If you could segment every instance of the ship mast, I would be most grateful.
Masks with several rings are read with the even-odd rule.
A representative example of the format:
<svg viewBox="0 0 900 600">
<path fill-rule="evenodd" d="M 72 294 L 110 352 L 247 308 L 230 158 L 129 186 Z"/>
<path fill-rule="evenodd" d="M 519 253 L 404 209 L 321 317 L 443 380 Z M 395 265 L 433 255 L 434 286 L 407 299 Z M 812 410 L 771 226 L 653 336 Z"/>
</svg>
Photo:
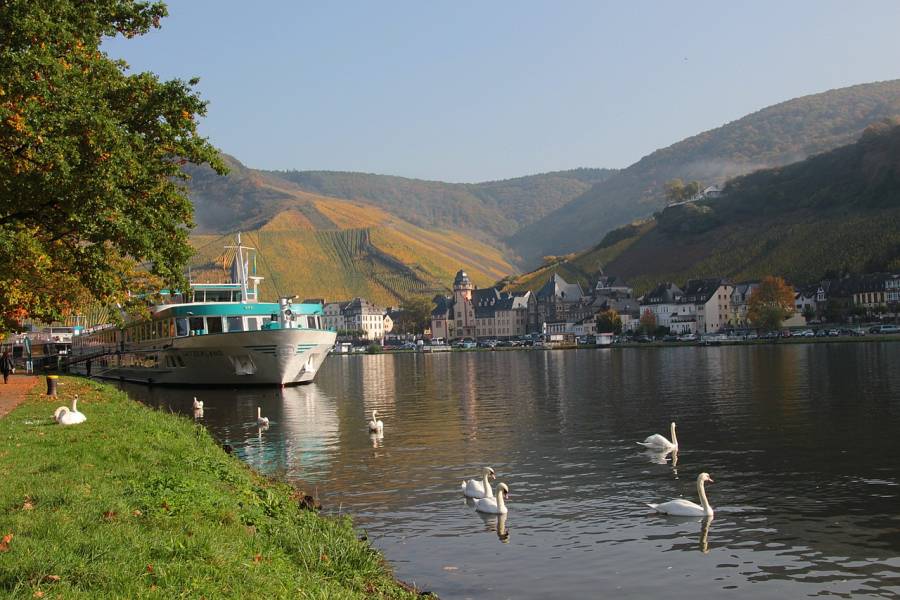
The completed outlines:
<svg viewBox="0 0 900 600">
<path fill-rule="evenodd" d="M 241 242 L 241 233 L 238 231 L 237 236 L 236 245 L 232 246 L 226 246 L 227 249 L 235 249 L 235 255 L 234 260 L 237 267 L 237 280 L 232 283 L 239 283 L 241 287 L 241 303 L 246 303 L 248 299 L 248 265 L 244 260 L 243 250 L 247 250 L 249 259 L 249 251 L 255 250 L 255 248 L 243 246 Z M 254 300 L 256 300 L 254 290 Z M 234 274 L 234 269 L 231 270 Z"/>
</svg>

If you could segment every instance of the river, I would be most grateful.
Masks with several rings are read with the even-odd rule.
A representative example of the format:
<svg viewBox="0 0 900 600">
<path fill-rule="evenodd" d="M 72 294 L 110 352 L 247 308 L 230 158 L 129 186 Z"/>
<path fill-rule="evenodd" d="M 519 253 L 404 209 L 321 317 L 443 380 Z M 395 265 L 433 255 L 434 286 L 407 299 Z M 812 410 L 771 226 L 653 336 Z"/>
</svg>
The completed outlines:
<svg viewBox="0 0 900 600">
<path fill-rule="evenodd" d="M 811 595 L 896 598 L 900 592 L 900 343 L 868 342 L 776 346 L 654 348 L 330 356 L 314 384 L 282 390 L 181 389 L 122 386 L 140 400 L 190 414 L 193 395 L 205 401 L 202 423 L 260 472 L 281 476 L 320 496 L 327 514 L 348 513 L 394 566 L 399 577 L 445 598 L 668 597 L 790 598 Z M 510 488 L 506 523 L 477 514 L 460 495 L 460 480 L 476 476 L 488 464 Z M 695 479 L 704 470 L 716 480 L 706 488 L 716 516 L 713 520 L 657 516 L 644 504 L 682 497 L 696 501 Z M 669 436 L 669 422 L 675 420 L 680 448 L 676 460 L 646 451 L 635 443 L 656 432 Z M 366 424 L 374 408 L 385 423 L 383 439 L 370 436 Z M 267 431 L 256 428 L 256 406 L 272 421 Z"/>
</svg>

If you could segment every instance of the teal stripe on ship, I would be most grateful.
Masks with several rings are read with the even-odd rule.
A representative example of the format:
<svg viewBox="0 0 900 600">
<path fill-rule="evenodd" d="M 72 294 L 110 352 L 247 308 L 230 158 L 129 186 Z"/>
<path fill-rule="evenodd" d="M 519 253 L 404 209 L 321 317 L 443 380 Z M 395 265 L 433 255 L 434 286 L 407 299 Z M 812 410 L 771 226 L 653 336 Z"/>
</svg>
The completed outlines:
<svg viewBox="0 0 900 600">
<path fill-rule="evenodd" d="M 185 304 L 162 309 L 155 317 L 159 318 L 198 316 L 268 316 L 279 313 L 279 303 L 200 303 L 198 304 Z M 321 304 L 292 304 L 290 308 L 295 315 L 324 315 Z"/>
</svg>

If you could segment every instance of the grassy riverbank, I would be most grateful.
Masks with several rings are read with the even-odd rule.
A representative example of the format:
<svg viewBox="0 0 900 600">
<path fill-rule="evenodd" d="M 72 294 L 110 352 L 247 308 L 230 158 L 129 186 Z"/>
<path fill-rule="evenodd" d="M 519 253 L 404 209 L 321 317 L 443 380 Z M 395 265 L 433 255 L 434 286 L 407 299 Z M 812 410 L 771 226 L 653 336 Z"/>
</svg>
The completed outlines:
<svg viewBox="0 0 900 600">
<path fill-rule="evenodd" d="M 70 377 L 60 379 L 60 399 L 43 399 L 36 388 L 27 401 L 0 420 L 0 581 L 0 596 L 19 598 L 277 598 L 416 598 L 395 581 L 380 555 L 366 543 L 358 541 L 348 519 L 329 519 L 298 508 L 295 491 L 288 485 L 267 481 L 221 450 L 205 429 L 184 418 L 146 408 L 113 388 Z M 62 428 L 52 420 L 52 410 L 76 393 L 80 394 L 78 408 L 88 416 L 85 424 Z"/>
</svg>

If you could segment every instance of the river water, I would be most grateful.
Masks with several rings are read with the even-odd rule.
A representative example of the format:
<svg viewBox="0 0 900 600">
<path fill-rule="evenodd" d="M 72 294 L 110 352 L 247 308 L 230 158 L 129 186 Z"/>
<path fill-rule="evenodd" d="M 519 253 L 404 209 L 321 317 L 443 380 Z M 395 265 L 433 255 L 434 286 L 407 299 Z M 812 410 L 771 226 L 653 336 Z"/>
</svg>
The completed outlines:
<svg viewBox="0 0 900 600">
<path fill-rule="evenodd" d="M 202 423 L 255 469 L 289 479 L 321 497 L 326 513 L 348 513 L 394 566 L 399 577 L 446 598 L 665 597 L 793 598 L 811 595 L 896 598 L 900 593 L 900 343 L 871 342 L 745 347 L 699 347 L 344 356 L 330 356 L 314 384 L 282 390 L 209 390 L 124 386 L 136 398 L 189 414 L 195 394 L 205 402 Z M 481 517 L 461 498 L 460 480 L 475 476 L 488 464 L 510 488 L 508 519 Z M 643 504 L 682 497 L 696 501 L 695 478 L 705 470 L 716 480 L 706 488 L 716 516 L 713 520 L 656 516 Z M 667 435 L 674 419 L 681 447 L 676 460 L 647 452 L 634 443 L 655 432 Z M 366 424 L 374 408 L 385 423 L 383 439 L 370 437 Z M 267 431 L 256 428 L 256 406 L 272 421 Z"/>
</svg>

